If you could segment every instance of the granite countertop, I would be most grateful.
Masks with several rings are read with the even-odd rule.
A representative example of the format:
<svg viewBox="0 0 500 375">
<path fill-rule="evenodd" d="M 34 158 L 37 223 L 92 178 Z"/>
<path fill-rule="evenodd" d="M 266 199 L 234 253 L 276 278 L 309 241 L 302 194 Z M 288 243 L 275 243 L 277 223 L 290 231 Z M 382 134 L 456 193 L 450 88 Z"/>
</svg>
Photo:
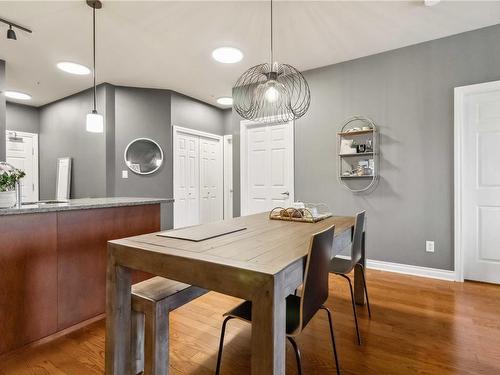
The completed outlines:
<svg viewBox="0 0 500 375">
<path fill-rule="evenodd" d="M 113 197 L 111 198 L 90 198 L 72 199 L 63 202 L 53 201 L 42 201 L 31 204 L 23 204 L 21 208 L 14 208 L 0 209 L 0 216 L 8 215 L 51 212 L 100 208 L 127 206 L 154 204 L 163 203 L 170 203 L 174 201 L 172 198 L 149 198 L 127 197 Z"/>
</svg>

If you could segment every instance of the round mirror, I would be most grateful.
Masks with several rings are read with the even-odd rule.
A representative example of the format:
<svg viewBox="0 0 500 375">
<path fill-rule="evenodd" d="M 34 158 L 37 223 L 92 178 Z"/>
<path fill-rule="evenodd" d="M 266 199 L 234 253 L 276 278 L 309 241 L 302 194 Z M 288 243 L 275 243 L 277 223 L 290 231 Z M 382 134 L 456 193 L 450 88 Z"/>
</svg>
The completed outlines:
<svg viewBox="0 0 500 375">
<path fill-rule="evenodd" d="M 161 166 L 163 162 L 163 152 L 159 144 L 152 140 L 147 138 L 138 138 L 129 143 L 125 150 L 124 156 L 126 164 L 131 171 L 138 174 L 144 175 L 156 172 Z"/>
</svg>

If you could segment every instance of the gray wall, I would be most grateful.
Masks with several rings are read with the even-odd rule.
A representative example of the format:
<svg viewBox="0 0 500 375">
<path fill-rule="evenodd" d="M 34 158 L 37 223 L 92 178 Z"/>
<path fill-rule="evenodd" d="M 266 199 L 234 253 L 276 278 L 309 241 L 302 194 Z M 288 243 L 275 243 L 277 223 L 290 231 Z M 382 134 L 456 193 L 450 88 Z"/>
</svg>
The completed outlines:
<svg viewBox="0 0 500 375">
<path fill-rule="evenodd" d="M 224 133 L 222 134 L 227 135 L 232 134 L 233 126 L 233 118 L 232 109 L 230 108 L 228 109 L 223 110 L 222 114 L 224 127 Z"/>
<path fill-rule="evenodd" d="M 171 92 L 167 90 L 148 89 L 125 87 L 115 87 L 115 163 L 116 167 L 115 176 L 115 196 L 124 196 L 169 198 L 173 196 L 171 129 L 170 121 L 171 115 Z M 127 168 L 123 156 L 126 147 L 134 138 L 152 138 L 162 147 L 164 154 L 164 163 L 158 172 L 150 175 L 136 175 Z M 173 204 L 166 204 L 162 211 L 162 228 L 171 228 L 173 221 Z M 128 170 L 128 179 L 122 179 L 122 170 Z"/>
<path fill-rule="evenodd" d="M 453 265 L 453 87 L 500 79 L 500 25 L 487 28 L 305 72 L 311 90 L 312 98 L 310 111 L 295 124 L 295 193 L 298 200 L 328 203 L 335 215 L 351 215 L 363 209 L 367 210 L 368 257 L 372 259 L 451 270 Z M 381 130 L 381 180 L 377 189 L 369 195 L 353 195 L 338 184 L 336 176 L 336 133 L 343 120 L 355 114 L 365 115 L 373 119 Z M 233 118 L 235 176 L 235 197 L 239 197 L 239 134 L 239 121 L 236 114 Z M 425 240 L 435 240 L 435 253 L 425 253 Z"/>
<path fill-rule="evenodd" d="M 224 134 L 224 119 L 222 110 L 178 93 L 168 90 L 150 89 L 126 87 L 115 87 L 114 105 L 115 127 L 115 196 L 138 196 L 168 198 L 173 197 L 173 168 L 172 125 L 180 126 L 221 135 Z M 161 169 L 155 174 L 144 176 L 139 176 L 128 170 L 128 179 L 122 179 L 122 170 L 127 170 L 123 156 L 124 151 L 129 142 L 138 137 L 144 137 L 153 139 L 160 144 L 164 153 L 164 163 Z M 162 227 L 165 229 L 173 227 L 173 204 L 166 204 L 162 210 Z"/>
<path fill-rule="evenodd" d="M 4 92 L 6 88 L 5 61 L 0 60 L 0 161 L 5 161 L 6 155 L 6 132 L 5 134 L 6 126 L 6 100 Z"/>
<path fill-rule="evenodd" d="M 226 134 L 224 124 L 223 111 L 216 107 L 175 92 L 172 92 L 172 111 L 171 113 L 172 125 L 177 126 L 185 127 L 201 131 L 222 135 Z"/>
<path fill-rule="evenodd" d="M 68 156 L 73 157 L 72 171 L 71 198 L 94 197 L 107 197 L 106 170 L 106 141 L 105 133 L 91 133 L 86 131 L 86 116 L 92 108 L 92 90 L 82 92 L 41 107 L 40 112 L 39 159 L 40 169 L 40 199 L 53 199 L 55 195 L 56 167 L 57 158 Z M 97 92 L 97 110 L 106 117 L 106 93 L 107 85 L 99 85 Z"/>
<path fill-rule="evenodd" d="M 26 105 L 19 104 L 10 102 L 7 102 L 6 111 L 6 129 L 9 130 L 19 131 L 38 134 L 40 126 L 40 119 L 39 112 L 38 108 Z"/>
<path fill-rule="evenodd" d="M 73 157 L 72 184 L 71 198 L 115 196 L 123 196 L 173 198 L 172 151 L 172 124 L 221 135 L 225 134 L 225 127 L 223 111 L 215 107 L 169 90 L 150 89 L 126 87 L 118 87 L 108 84 L 98 86 L 98 111 L 105 117 L 105 130 L 103 134 L 88 133 L 85 128 L 85 118 L 92 105 L 91 89 L 84 91 L 38 108 L 8 103 L 8 123 L 11 129 L 39 133 L 40 171 L 40 199 L 53 199 L 55 195 L 56 163 L 58 157 L 69 156 Z M 129 171 L 129 179 L 122 179 L 122 170 L 127 170 L 123 156 L 127 144 L 134 139 L 140 137 L 152 138 L 160 144 L 164 151 L 165 163 L 158 173 L 148 176 L 139 176 Z M 173 204 L 165 204 L 162 210 L 162 227 L 171 229 L 173 222 Z"/>
</svg>

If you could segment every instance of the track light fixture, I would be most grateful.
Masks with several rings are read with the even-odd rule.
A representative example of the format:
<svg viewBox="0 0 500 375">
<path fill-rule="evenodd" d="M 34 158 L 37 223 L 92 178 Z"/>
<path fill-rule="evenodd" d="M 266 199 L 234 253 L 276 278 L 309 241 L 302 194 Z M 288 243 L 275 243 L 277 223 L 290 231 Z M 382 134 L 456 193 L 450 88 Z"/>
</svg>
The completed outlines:
<svg viewBox="0 0 500 375">
<path fill-rule="evenodd" d="M 7 39 L 12 40 L 17 40 L 17 36 L 15 31 L 14 28 L 30 33 L 32 33 L 33 32 L 29 29 L 19 25 L 7 20 L 0 18 L 0 22 L 8 25 L 9 29 L 7 31 Z"/>
<path fill-rule="evenodd" d="M 17 37 L 15 31 L 13 30 L 11 25 L 10 25 L 8 30 L 7 31 L 7 39 L 16 40 L 17 40 Z"/>
</svg>

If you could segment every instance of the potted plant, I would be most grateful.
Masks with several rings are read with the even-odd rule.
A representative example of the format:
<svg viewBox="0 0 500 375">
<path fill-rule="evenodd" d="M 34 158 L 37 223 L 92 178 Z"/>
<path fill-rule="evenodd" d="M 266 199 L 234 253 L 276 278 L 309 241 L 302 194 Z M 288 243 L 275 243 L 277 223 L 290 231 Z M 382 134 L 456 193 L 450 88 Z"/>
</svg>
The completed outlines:
<svg viewBox="0 0 500 375">
<path fill-rule="evenodd" d="M 19 181 L 25 176 L 25 172 L 16 168 L 9 164 L 4 162 L 0 162 L 0 208 L 8 208 L 16 206 L 16 186 Z"/>
</svg>

